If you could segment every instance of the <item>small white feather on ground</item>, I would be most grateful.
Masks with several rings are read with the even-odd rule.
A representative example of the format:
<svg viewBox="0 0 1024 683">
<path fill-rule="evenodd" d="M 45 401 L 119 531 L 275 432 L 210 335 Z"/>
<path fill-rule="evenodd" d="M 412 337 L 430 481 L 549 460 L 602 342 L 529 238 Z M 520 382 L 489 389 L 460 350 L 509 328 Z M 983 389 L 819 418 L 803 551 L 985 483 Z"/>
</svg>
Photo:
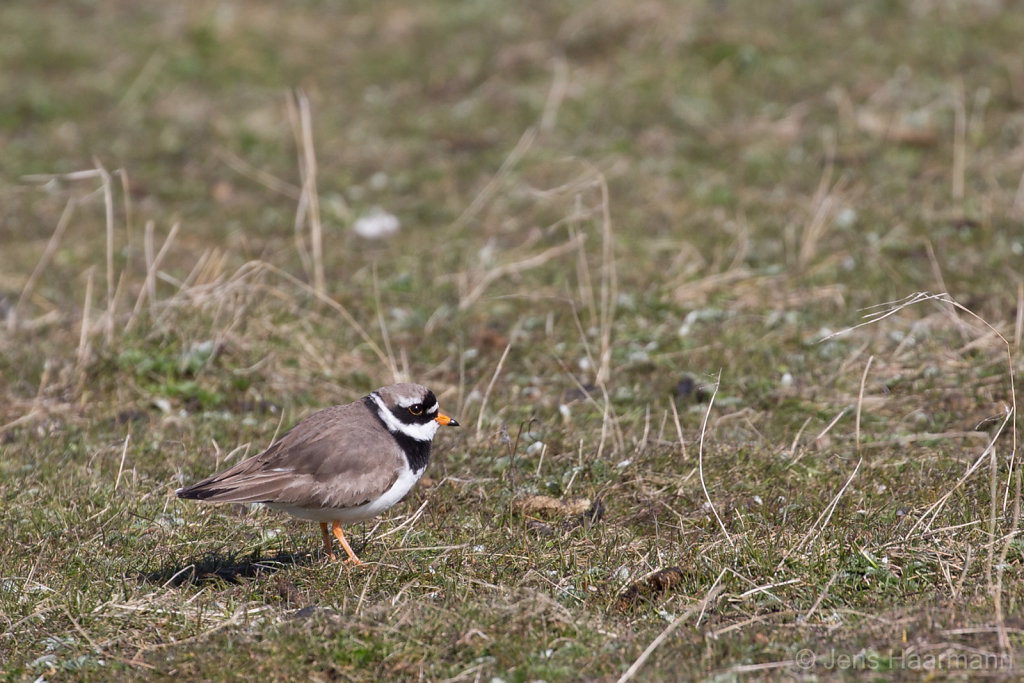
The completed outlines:
<svg viewBox="0 0 1024 683">
<path fill-rule="evenodd" d="M 380 239 L 392 236 L 399 232 L 400 224 L 398 217 L 381 209 L 377 208 L 357 219 L 352 227 L 357 235 L 366 239 Z"/>
</svg>

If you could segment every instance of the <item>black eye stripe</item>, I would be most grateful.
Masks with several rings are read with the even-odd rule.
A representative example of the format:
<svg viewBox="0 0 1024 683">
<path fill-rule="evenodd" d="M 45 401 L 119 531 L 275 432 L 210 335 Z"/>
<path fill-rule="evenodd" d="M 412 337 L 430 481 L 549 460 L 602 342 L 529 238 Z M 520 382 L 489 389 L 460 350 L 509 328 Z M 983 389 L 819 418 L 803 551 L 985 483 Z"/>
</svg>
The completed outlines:
<svg viewBox="0 0 1024 683">
<path fill-rule="evenodd" d="M 407 406 L 397 405 L 391 406 L 390 410 L 397 420 L 406 424 L 425 424 L 435 420 L 437 413 L 437 400 L 432 392 L 428 392 L 420 402 L 413 403 Z"/>
</svg>

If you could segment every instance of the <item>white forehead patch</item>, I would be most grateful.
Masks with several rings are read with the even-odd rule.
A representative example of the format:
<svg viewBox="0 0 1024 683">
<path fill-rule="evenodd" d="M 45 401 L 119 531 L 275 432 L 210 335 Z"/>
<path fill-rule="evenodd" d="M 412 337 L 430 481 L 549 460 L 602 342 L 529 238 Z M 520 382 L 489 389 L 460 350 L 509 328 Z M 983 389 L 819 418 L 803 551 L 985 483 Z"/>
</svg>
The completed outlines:
<svg viewBox="0 0 1024 683">
<path fill-rule="evenodd" d="M 435 403 L 433 406 L 425 411 L 429 414 L 434 414 L 438 412 L 439 408 L 439 406 Z"/>
<path fill-rule="evenodd" d="M 396 402 L 399 407 L 406 408 L 421 402 L 422 399 L 418 397 L 406 397 L 402 396 L 397 398 Z"/>
<path fill-rule="evenodd" d="M 407 424 L 400 421 L 391 411 L 377 393 L 373 392 L 369 395 L 377 407 L 377 413 L 389 431 L 401 433 L 417 441 L 431 441 L 441 425 L 433 419 L 421 424 Z"/>
</svg>

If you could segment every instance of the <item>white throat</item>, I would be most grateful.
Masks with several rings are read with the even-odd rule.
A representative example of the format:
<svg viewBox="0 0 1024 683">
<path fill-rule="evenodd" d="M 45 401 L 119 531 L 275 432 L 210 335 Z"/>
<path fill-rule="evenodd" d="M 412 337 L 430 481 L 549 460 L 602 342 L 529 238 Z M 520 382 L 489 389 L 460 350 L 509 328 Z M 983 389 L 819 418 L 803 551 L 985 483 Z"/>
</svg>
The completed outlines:
<svg viewBox="0 0 1024 683">
<path fill-rule="evenodd" d="M 377 408 L 377 414 L 385 424 L 389 431 L 400 433 L 414 440 L 426 442 L 432 441 L 440 424 L 433 419 L 423 424 L 406 424 L 397 419 L 377 393 L 373 392 L 370 396 Z"/>
</svg>

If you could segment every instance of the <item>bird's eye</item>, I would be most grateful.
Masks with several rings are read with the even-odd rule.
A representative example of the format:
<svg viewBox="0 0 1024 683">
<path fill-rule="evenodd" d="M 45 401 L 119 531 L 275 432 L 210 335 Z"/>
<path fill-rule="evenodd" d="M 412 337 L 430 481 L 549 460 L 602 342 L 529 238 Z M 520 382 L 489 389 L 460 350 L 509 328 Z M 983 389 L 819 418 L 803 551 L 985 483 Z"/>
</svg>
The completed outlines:
<svg viewBox="0 0 1024 683">
<path fill-rule="evenodd" d="M 411 414 L 415 416 L 420 416 L 423 412 L 423 406 L 420 404 L 416 404 L 409 407 L 408 409 Z"/>
</svg>

